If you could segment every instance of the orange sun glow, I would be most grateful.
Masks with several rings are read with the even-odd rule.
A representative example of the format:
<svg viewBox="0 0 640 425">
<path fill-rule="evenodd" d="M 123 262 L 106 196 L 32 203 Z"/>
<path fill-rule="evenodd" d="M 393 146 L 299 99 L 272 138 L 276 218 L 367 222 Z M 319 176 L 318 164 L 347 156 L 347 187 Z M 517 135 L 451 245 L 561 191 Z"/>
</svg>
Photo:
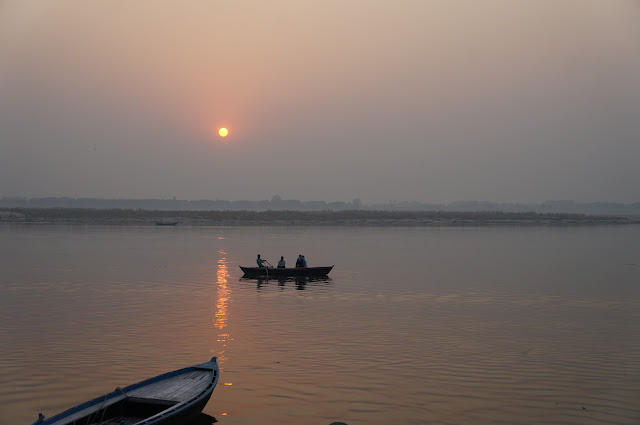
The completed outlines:
<svg viewBox="0 0 640 425">
<path fill-rule="evenodd" d="M 229 134 L 228 129 L 223 127 L 219 129 L 218 133 L 220 137 L 225 137 Z"/>
</svg>

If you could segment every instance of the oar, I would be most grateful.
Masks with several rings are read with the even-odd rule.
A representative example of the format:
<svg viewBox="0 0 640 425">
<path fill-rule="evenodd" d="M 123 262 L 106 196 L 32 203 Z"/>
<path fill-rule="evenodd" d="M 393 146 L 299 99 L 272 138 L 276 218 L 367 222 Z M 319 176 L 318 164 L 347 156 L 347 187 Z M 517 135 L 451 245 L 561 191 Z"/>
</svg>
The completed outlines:
<svg viewBox="0 0 640 425">
<path fill-rule="evenodd" d="M 262 260 L 265 262 L 271 267 L 274 267 L 266 260 Z M 267 277 L 269 276 L 268 273 L 268 268 L 270 267 L 265 267 Z"/>
</svg>

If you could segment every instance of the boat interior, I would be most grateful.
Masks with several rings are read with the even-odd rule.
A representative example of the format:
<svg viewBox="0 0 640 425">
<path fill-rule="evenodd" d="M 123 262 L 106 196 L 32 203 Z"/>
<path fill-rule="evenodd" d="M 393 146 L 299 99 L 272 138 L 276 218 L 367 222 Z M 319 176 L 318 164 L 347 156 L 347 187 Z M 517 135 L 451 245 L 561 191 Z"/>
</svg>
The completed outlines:
<svg viewBox="0 0 640 425">
<path fill-rule="evenodd" d="M 179 402 L 164 402 L 160 403 L 156 400 L 149 400 L 132 398 L 128 398 L 112 405 L 93 414 L 72 423 L 70 424 L 79 425 L 132 425 L 157 414 L 178 403 Z"/>
</svg>

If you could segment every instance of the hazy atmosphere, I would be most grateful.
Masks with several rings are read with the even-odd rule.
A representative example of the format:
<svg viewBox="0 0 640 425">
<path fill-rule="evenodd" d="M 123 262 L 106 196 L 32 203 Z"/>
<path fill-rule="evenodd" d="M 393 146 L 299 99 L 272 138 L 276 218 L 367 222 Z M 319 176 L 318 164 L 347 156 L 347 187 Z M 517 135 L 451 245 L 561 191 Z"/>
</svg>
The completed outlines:
<svg viewBox="0 0 640 425">
<path fill-rule="evenodd" d="M 284 1 L 56 1 L 0 0 L 0 196 L 216 199 L 270 199 L 273 195 L 304 200 L 384 202 L 390 200 L 441 202 L 472 200 L 539 202 L 552 198 L 581 201 L 638 202 L 640 166 L 640 1 L 588 0 Z M 230 133 L 224 138 L 217 133 L 223 126 Z"/>
</svg>

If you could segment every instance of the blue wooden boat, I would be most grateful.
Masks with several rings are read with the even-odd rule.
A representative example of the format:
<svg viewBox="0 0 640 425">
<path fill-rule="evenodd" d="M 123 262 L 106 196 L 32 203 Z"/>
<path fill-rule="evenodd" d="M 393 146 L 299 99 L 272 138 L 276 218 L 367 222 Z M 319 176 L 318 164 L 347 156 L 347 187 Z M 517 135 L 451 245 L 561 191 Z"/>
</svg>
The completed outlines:
<svg viewBox="0 0 640 425">
<path fill-rule="evenodd" d="M 215 356 L 210 361 L 157 376 L 123 388 L 118 388 L 114 391 L 74 407 L 47 419 L 40 412 L 38 420 L 32 425 L 176 425 L 185 423 L 200 413 L 209 400 L 218 381 L 220 373 Z"/>
<path fill-rule="evenodd" d="M 239 266 L 244 273 L 244 277 L 255 277 L 259 276 L 278 277 L 312 276 L 327 276 L 334 266 L 333 266 L 313 267 L 280 268 L 266 267 L 247 267 Z"/>
</svg>

